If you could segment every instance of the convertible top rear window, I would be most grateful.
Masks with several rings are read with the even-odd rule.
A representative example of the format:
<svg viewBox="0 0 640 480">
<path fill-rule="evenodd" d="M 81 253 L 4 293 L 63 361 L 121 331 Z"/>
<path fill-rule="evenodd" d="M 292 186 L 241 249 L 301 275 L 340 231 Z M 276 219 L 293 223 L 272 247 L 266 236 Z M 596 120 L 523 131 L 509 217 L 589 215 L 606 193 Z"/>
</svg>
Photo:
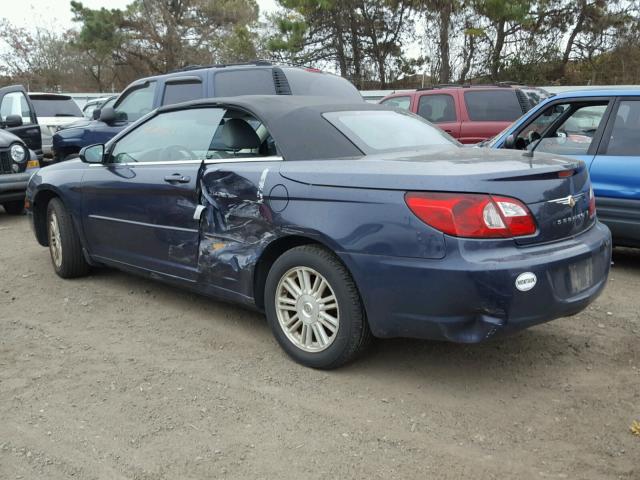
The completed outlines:
<svg viewBox="0 0 640 480">
<path fill-rule="evenodd" d="M 374 154 L 383 152 L 413 150 L 445 145 L 452 146 L 459 145 L 457 142 L 443 132 L 422 119 L 412 114 L 389 110 L 365 110 L 361 111 L 344 111 L 324 113 L 323 117 L 327 120 L 350 140 L 365 154 Z"/>
</svg>

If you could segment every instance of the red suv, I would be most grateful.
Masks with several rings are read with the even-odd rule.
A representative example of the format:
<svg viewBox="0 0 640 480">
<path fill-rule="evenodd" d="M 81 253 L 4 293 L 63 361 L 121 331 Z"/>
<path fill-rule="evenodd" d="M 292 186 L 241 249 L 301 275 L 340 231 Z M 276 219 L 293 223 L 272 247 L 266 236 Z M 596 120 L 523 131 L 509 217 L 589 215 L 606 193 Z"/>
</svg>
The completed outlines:
<svg viewBox="0 0 640 480">
<path fill-rule="evenodd" d="M 393 94 L 382 99 L 380 103 L 408 110 L 421 116 L 465 144 L 474 144 L 495 136 L 549 94 L 545 90 L 528 87 L 516 87 L 507 84 L 487 86 L 440 86 Z"/>
</svg>

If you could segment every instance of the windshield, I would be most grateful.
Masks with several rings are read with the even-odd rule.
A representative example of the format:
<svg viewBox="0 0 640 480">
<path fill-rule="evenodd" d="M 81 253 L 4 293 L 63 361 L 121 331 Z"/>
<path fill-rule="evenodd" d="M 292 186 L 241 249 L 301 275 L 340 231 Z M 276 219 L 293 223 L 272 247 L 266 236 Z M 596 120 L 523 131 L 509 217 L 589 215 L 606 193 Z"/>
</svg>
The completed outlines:
<svg viewBox="0 0 640 480">
<path fill-rule="evenodd" d="M 82 113 L 75 101 L 70 98 L 63 99 L 53 98 L 38 98 L 30 97 L 38 117 L 83 117 Z"/>
<path fill-rule="evenodd" d="M 374 154 L 383 152 L 417 150 L 437 146 L 460 146 L 460 144 L 451 137 L 421 118 L 413 114 L 390 110 L 369 110 L 367 111 L 347 111 L 326 113 L 322 116 L 327 120 L 359 148 L 364 154 Z"/>
</svg>

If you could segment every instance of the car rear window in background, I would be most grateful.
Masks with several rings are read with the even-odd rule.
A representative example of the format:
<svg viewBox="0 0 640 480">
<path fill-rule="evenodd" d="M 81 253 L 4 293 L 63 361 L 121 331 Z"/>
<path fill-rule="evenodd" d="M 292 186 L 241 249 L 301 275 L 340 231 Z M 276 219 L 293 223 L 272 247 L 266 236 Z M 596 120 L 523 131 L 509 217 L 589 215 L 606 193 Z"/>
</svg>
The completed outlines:
<svg viewBox="0 0 640 480">
<path fill-rule="evenodd" d="M 362 151 L 366 154 L 371 154 L 394 151 L 414 150 L 436 146 L 454 146 L 459 145 L 440 130 L 415 116 L 394 111 L 352 111 L 330 112 L 322 115 L 348 138 Z"/>
<path fill-rule="evenodd" d="M 464 92 L 465 103 L 471 121 L 512 121 L 523 115 L 523 111 L 514 90 L 505 88 L 500 90 L 472 91 Z"/>
<path fill-rule="evenodd" d="M 338 98 L 348 99 L 356 101 L 364 101 L 363 97 L 353 84 L 347 80 L 336 75 L 298 68 L 282 68 L 288 81 L 292 95 L 328 96 Z"/>
<path fill-rule="evenodd" d="M 81 110 L 72 98 L 68 98 L 42 97 L 37 97 L 31 96 L 30 98 L 36 112 L 37 117 L 82 117 L 83 115 Z"/>
<path fill-rule="evenodd" d="M 418 114 L 427 120 L 434 123 L 453 122 L 457 121 L 455 107 L 455 102 L 452 96 L 448 94 L 428 94 L 420 96 L 418 110 Z"/>
<path fill-rule="evenodd" d="M 402 109 L 406 110 L 410 110 L 411 96 L 399 96 L 397 97 L 393 97 L 382 102 L 381 103 L 385 105 Z"/>
<path fill-rule="evenodd" d="M 167 83 L 165 87 L 162 105 L 169 105 L 183 102 L 202 98 L 203 95 L 202 90 L 202 82 L 182 82 L 178 83 Z"/>
<path fill-rule="evenodd" d="M 231 71 L 222 71 L 215 74 L 214 81 L 214 96 L 219 97 L 245 95 L 274 95 L 276 92 L 271 69 L 242 69 Z"/>
</svg>

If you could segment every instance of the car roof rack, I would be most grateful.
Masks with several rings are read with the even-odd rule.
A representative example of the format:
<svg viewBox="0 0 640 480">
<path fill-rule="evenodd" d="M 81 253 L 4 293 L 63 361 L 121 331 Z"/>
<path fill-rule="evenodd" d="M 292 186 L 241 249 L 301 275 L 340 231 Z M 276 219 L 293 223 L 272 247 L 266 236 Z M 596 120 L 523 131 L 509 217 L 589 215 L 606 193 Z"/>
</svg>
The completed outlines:
<svg viewBox="0 0 640 480">
<path fill-rule="evenodd" d="M 257 59 L 259 60 L 248 61 L 250 62 L 228 63 L 221 64 L 201 65 L 189 65 L 179 69 L 173 70 L 167 73 L 174 73 L 185 72 L 195 70 L 211 68 L 223 68 L 237 66 L 273 66 L 272 62 L 267 60 Z"/>
<path fill-rule="evenodd" d="M 485 88 L 489 87 L 510 88 L 516 84 L 512 84 L 504 82 L 499 82 L 494 84 L 439 84 L 426 87 L 418 88 L 417 91 L 433 90 L 451 88 Z"/>
</svg>

